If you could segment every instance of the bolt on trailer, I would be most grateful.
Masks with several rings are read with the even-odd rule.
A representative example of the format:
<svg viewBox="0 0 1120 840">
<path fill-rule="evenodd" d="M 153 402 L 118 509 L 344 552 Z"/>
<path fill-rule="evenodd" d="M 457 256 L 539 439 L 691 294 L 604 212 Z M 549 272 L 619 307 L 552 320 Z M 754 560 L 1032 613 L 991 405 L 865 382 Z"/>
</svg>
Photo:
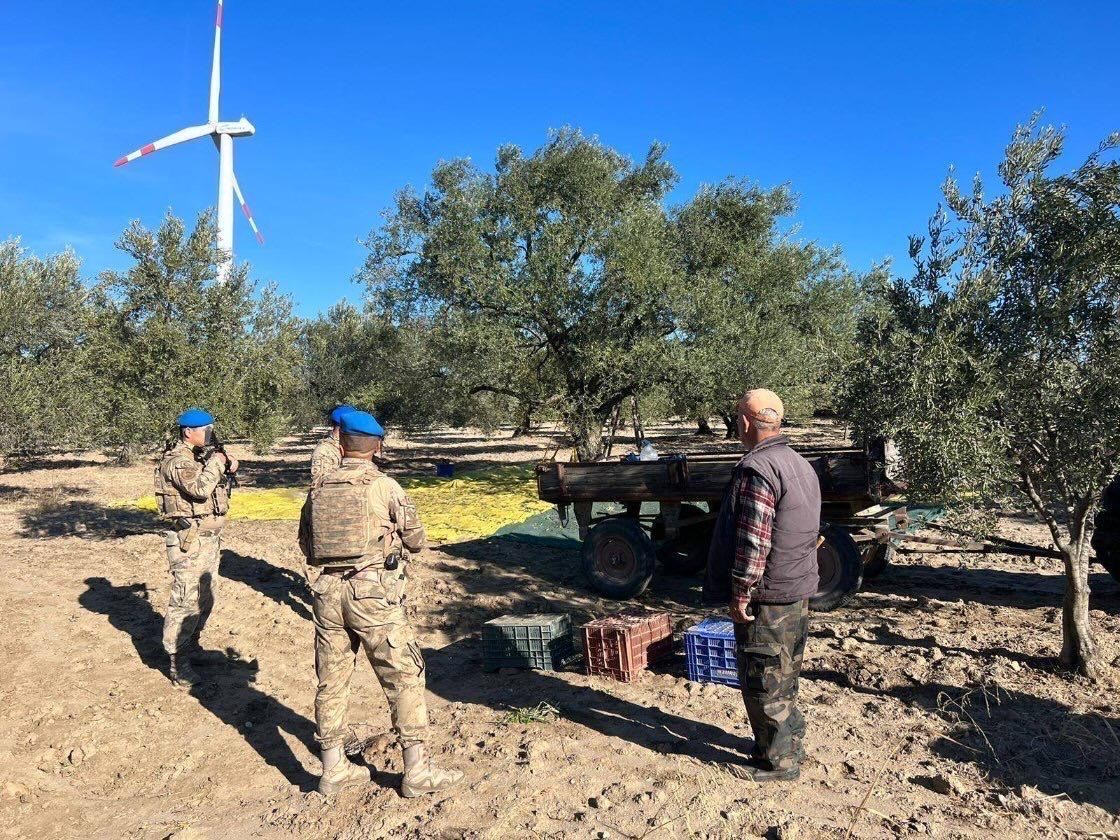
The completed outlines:
<svg viewBox="0 0 1120 840">
<path fill-rule="evenodd" d="M 580 530 L 582 566 L 592 588 L 605 596 L 618 599 L 634 598 L 648 587 L 659 563 L 669 573 L 693 574 L 704 570 L 719 508 L 742 452 L 663 455 L 652 461 L 626 460 L 540 464 L 536 473 L 539 499 L 556 504 L 562 522 L 566 521 L 570 504 Z M 819 585 L 809 604 L 814 611 L 828 611 L 848 603 L 865 580 L 884 572 L 897 552 L 1003 553 L 1034 557 L 1061 557 L 1055 550 L 994 537 L 977 540 L 908 511 L 906 503 L 888 498 L 898 490 L 893 481 L 894 443 L 879 438 L 865 448 L 794 447 L 813 467 L 820 481 L 822 504 L 821 540 L 817 550 Z M 941 530 L 947 537 L 912 535 L 909 528 L 916 524 Z M 621 511 L 603 511 L 603 504 L 621 505 Z"/>
</svg>

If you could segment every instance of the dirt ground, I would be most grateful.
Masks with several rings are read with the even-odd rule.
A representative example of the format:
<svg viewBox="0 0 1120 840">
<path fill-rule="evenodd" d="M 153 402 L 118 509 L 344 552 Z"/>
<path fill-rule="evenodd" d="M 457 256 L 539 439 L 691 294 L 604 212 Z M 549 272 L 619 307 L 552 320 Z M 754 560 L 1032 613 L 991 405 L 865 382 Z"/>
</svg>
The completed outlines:
<svg viewBox="0 0 1120 840">
<path fill-rule="evenodd" d="M 806 769 L 796 783 L 764 786 L 738 780 L 721 767 L 749 751 L 750 734 L 736 689 L 688 682 L 682 654 L 628 685 L 570 672 L 483 673 L 478 635 L 482 621 L 507 612 L 568 611 L 575 625 L 623 606 L 592 595 L 581 579 L 577 553 L 495 538 L 430 548 L 410 563 L 415 621 L 427 659 L 433 750 L 439 762 L 467 773 L 455 795 L 405 801 L 396 792 L 401 770 L 383 697 L 368 666 L 359 667 L 352 693 L 353 745 L 373 770 L 373 784 L 327 800 L 314 792 L 319 766 L 314 740 L 312 626 L 293 522 L 232 522 L 223 537 L 222 592 L 202 640 L 210 685 L 189 693 L 171 688 L 159 635 L 170 584 L 158 524 L 148 514 L 111 504 L 151 492 L 151 466 L 114 467 L 98 456 L 76 454 L 45 459 L 0 475 L 0 608 L 6 630 L 0 637 L 0 837 L 196 838 L 773 837 L 1120 837 L 1120 589 L 1099 569 L 1093 576 L 1093 622 L 1106 667 L 1103 681 L 1092 686 L 1054 671 L 1062 579 L 1057 561 L 942 555 L 902 558 L 841 611 L 814 615 L 801 690 L 808 724 Z M 426 471 L 444 455 L 463 465 L 533 461 L 554 451 L 554 435 L 520 439 L 463 431 L 390 439 L 393 472 Z M 267 459 L 245 454 L 244 483 L 260 487 L 302 485 L 313 436 L 288 440 Z M 699 606 L 699 580 L 659 575 L 640 603 L 671 612 L 678 631 L 710 613 Z M 1006 516 L 1002 534 L 1045 543 L 1040 526 Z M 653 440 L 664 451 L 698 445 L 681 430 L 657 429 Z M 543 703 L 557 710 L 544 721 L 519 724 L 511 712 Z"/>
</svg>

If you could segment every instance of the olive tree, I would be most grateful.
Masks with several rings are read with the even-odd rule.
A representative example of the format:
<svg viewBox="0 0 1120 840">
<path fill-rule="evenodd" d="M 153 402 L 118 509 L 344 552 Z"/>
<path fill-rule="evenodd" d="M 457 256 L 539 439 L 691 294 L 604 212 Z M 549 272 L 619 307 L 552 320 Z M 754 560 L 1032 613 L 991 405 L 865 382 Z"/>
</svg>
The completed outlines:
<svg viewBox="0 0 1120 840">
<path fill-rule="evenodd" d="M 719 415 L 733 436 L 735 406 L 745 388 L 766 387 L 781 393 L 791 414 L 805 414 L 829 401 L 834 377 L 845 368 L 855 350 L 856 317 L 861 299 L 861 280 L 847 270 L 838 252 L 800 241 L 778 230 L 778 220 L 793 213 L 796 202 L 787 187 L 765 190 L 730 178 L 721 184 L 701 188 L 697 195 L 674 214 L 682 270 L 693 290 L 681 321 L 679 366 L 688 372 L 671 390 L 672 404 L 679 415 L 696 418 Z"/>
<path fill-rule="evenodd" d="M 677 264 L 671 222 L 662 201 L 677 177 L 655 143 L 639 164 L 574 130 L 561 130 L 531 156 L 512 145 L 499 148 L 494 172 L 484 172 L 464 159 L 440 163 L 433 172 L 431 186 L 422 195 L 408 189 L 400 193 L 383 226 L 368 237 L 369 254 L 360 275 L 373 298 L 410 301 L 412 306 L 434 318 L 450 313 L 460 316 L 460 361 L 495 374 L 477 386 L 504 390 L 513 401 L 531 405 L 546 397 L 537 382 L 555 383 L 556 410 L 571 431 L 580 459 L 597 459 L 603 452 L 602 427 L 616 406 L 665 378 L 669 337 L 677 327 L 673 311 L 685 289 Z"/>
<path fill-rule="evenodd" d="M 0 458 L 9 453 L 67 445 L 88 444 L 97 418 L 95 395 L 98 387 L 88 375 L 89 348 L 87 338 L 90 310 L 87 291 L 80 278 L 80 262 L 70 250 L 41 259 L 30 254 L 15 239 L 0 243 Z"/>
<path fill-rule="evenodd" d="M 900 445 L 906 477 L 919 489 L 949 500 L 1005 501 L 1008 492 L 1022 500 L 1047 527 L 1064 564 L 1066 577 L 1060 662 L 1085 675 L 1094 677 L 1099 668 L 1089 615 L 1090 516 L 1110 476 L 1120 467 L 1120 167 L 1112 157 L 1120 135 L 1110 137 L 1078 167 L 1059 175 L 1050 172 L 1063 150 L 1063 131 L 1037 125 L 1037 118 L 1015 132 L 999 170 L 1003 187 L 995 197 L 985 196 L 979 176 L 967 192 L 950 176 L 944 187 L 946 209 L 932 218 L 928 239 L 912 238 L 915 274 L 883 288 L 882 309 L 866 326 L 865 358 L 850 369 L 845 408 L 856 428 L 894 437 Z"/>
<path fill-rule="evenodd" d="M 203 405 L 216 414 L 226 435 L 249 436 L 259 448 L 267 448 L 290 423 L 291 403 L 297 390 L 300 362 L 298 342 L 299 325 L 291 313 L 291 301 L 270 287 L 258 289 L 244 264 L 236 267 L 225 282 L 217 282 L 215 236 L 211 214 L 205 213 L 189 233 L 181 220 L 169 214 L 154 232 L 135 222 L 124 233 L 117 245 L 135 261 L 126 272 L 104 271 L 96 289 L 95 325 L 91 337 L 91 371 L 99 385 L 99 408 L 108 422 L 101 440 L 127 461 L 137 450 L 155 445 L 168 434 L 176 415 L 188 405 Z"/>
</svg>

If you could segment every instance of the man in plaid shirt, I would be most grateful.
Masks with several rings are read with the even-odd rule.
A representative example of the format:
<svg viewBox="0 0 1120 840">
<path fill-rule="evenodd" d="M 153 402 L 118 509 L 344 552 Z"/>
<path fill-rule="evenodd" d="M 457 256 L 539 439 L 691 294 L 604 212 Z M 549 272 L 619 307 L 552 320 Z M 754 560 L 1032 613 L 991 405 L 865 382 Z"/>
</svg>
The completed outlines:
<svg viewBox="0 0 1120 840">
<path fill-rule="evenodd" d="M 735 626 L 740 685 L 755 738 L 750 761 L 730 768 L 736 775 L 762 782 L 797 779 L 803 755 L 804 719 L 796 703 L 799 677 L 808 630 L 808 600 L 818 587 L 816 552 L 820 523 L 820 486 L 812 466 L 790 447 L 780 429 L 785 409 L 778 395 L 763 389 L 747 391 L 739 405 L 739 438 L 748 451 L 738 465 L 720 509 L 709 568 L 718 568 L 730 553 L 731 596 L 728 612 Z"/>
</svg>

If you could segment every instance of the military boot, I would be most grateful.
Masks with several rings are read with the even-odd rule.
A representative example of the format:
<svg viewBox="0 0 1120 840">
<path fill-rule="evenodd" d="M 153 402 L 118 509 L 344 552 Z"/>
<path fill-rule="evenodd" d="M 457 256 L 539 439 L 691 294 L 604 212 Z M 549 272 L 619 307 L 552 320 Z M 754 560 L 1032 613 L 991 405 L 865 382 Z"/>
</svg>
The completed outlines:
<svg viewBox="0 0 1120 840">
<path fill-rule="evenodd" d="M 201 682 L 201 676 L 196 672 L 191 664 L 189 656 L 185 654 L 179 653 L 170 655 L 170 677 L 174 685 L 181 688 L 190 688 Z"/>
<path fill-rule="evenodd" d="M 463 772 L 452 770 L 443 770 L 432 766 L 430 758 L 426 754 L 424 744 L 416 744 L 404 748 L 404 757 L 405 771 L 401 785 L 401 795 L 407 798 L 417 797 L 422 795 L 444 791 L 459 783 L 463 777 Z"/>
<path fill-rule="evenodd" d="M 323 771 L 318 787 L 318 791 L 325 796 L 330 796 L 345 788 L 369 783 L 372 778 L 368 767 L 352 763 L 344 754 L 340 746 L 322 750 L 321 756 L 323 767 Z"/>
</svg>

